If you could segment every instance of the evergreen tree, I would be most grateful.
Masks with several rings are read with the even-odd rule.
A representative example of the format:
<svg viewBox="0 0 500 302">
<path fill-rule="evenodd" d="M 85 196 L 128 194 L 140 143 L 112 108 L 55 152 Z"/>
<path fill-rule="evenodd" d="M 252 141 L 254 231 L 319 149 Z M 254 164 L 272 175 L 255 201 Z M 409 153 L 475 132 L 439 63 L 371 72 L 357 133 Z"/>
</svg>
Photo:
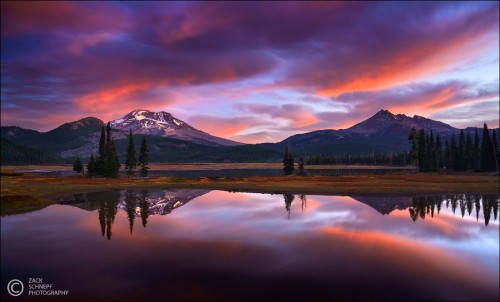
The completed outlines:
<svg viewBox="0 0 500 302">
<path fill-rule="evenodd" d="M 463 130 L 461 128 L 457 150 L 456 166 L 455 170 L 459 171 L 463 171 L 465 168 L 465 138 Z"/>
<path fill-rule="evenodd" d="M 499 149 L 498 142 L 495 129 L 493 129 L 492 134 L 492 140 L 494 155 L 495 163 L 497 171 L 498 173 L 499 169 L 500 152 Z"/>
<path fill-rule="evenodd" d="M 142 139 L 140 150 L 139 158 L 138 160 L 138 164 L 140 168 L 140 172 L 141 176 L 147 176 L 148 174 L 149 166 L 149 152 L 146 140 L 146 136 L 143 136 Z"/>
<path fill-rule="evenodd" d="M 450 162 L 450 168 L 456 170 L 456 163 L 457 159 L 458 147 L 456 141 L 454 133 L 451 137 L 450 150 L 449 160 Z"/>
<path fill-rule="evenodd" d="M 480 141 L 478 133 L 478 129 L 476 128 L 475 130 L 474 143 L 472 155 L 473 156 L 472 165 L 473 163 L 473 168 L 475 171 L 479 171 L 480 169 Z"/>
<path fill-rule="evenodd" d="M 99 176 L 110 177 L 118 177 L 118 174 L 120 165 L 114 142 L 112 139 L 110 123 L 108 121 L 106 128 L 106 132 L 104 127 L 101 128 L 101 135 L 99 147 L 98 169 L 97 173 Z"/>
<path fill-rule="evenodd" d="M 418 135 L 417 130 L 413 127 L 412 127 L 409 134 L 408 138 L 410 141 L 412 148 L 410 152 L 412 161 L 412 164 L 416 166 L 418 165 Z"/>
<path fill-rule="evenodd" d="M 135 150 L 134 144 L 133 141 L 132 130 L 130 130 L 128 147 L 127 149 L 125 167 L 128 176 L 129 175 L 130 176 L 135 174 L 135 170 L 137 165 Z"/>
<path fill-rule="evenodd" d="M 83 173 L 83 169 L 84 169 L 83 165 L 79 157 L 77 157 L 74 163 L 73 167 L 73 171 L 75 171 L 77 173 Z"/>
<path fill-rule="evenodd" d="M 87 165 L 87 172 L 88 176 L 92 176 L 96 175 L 97 171 L 97 162 L 95 161 L 94 154 L 92 153 L 89 159 L 89 161 Z"/>
<path fill-rule="evenodd" d="M 439 134 L 436 135 L 435 155 L 436 163 L 435 161 L 436 166 L 436 170 L 441 169 L 443 166 L 443 162 L 442 149 L 441 142 Z"/>
<path fill-rule="evenodd" d="M 493 144 L 491 140 L 488 128 L 486 123 L 484 123 L 483 129 L 481 149 L 480 162 L 480 170 L 484 172 L 496 171 L 495 156 L 493 149 Z"/>
<path fill-rule="evenodd" d="M 306 176 L 306 172 L 304 167 L 305 163 L 304 156 L 302 153 L 299 159 L 298 166 L 298 171 L 299 169 L 298 175 L 302 176 Z"/>
<path fill-rule="evenodd" d="M 451 160 L 450 157 L 451 151 L 450 153 L 450 148 L 447 138 L 445 141 L 445 148 L 444 152 L 443 165 L 445 169 L 448 168 L 448 169 L 451 168 L 450 165 Z"/>
<path fill-rule="evenodd" d="M 470 134 L 470 132 L 468 132 L 466 136 L 465 142 L 464 157 L 465 164 L 464 168 L 468 170 L 473 168 L 473 151 L 472 138 Z"/>
<path fill-rule="evenodd" d="M 431 171 L 435 171 L 436 169 L 435 164 L 436 160 L 435 155 L 435 146 L 433 134 L 433 131 L 431 130 L 429 135 L 427 147 L 427 152 L 428 170 Z"/>
<path fill-rule="evenodd" d="M 110 122 L 108 122 L 106 126 L 106 147 L 108 147 L 108 149 L 111 145 L 111 131 Z"/>
<path fill-rule="evenodd" d="M 285 150 L 285 152 L 283 162 L 283 171 L 284 175 L 289 175 L 293 174 L 294 170 L 294 161 L 293 157 L 289 151 L 289 147 L 287 146 Z"/>
<path fill-rule="evenodd" d="M 96 174 L 99 176 L 104 176 L 106 172 L 106 140 L 105 129 L 104 125 L 101 129 L 101 134 L 99 144 L 98 154 L 97 165 L 96 163 L 97 169 Z"/>
<path fill-rule="evenodd" d="M 425 129 L 420 129 L 418 133 L 418 163 L 419 171 L 422 172 L 427 172 L 428 170 L 427 160 L 426 151 L 426 134 L 424 130 Z"/>
</svg>

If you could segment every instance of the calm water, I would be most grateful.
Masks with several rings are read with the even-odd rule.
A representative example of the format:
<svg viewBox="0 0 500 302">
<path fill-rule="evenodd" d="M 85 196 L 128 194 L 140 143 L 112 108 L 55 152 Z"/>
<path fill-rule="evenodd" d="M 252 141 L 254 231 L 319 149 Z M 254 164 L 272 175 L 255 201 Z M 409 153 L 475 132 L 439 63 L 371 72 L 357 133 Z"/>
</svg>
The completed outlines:
<svg viewBox="0 0 500 302">
<path fill-rule="evenodd" d="M 2 300 L 217 300 L 381 300 L 499 300 L 499 249 L 498 196 L 464 195 L 409 197 L 365 197 L 277 195 L 200 190 L 164 190 L 160 191 L 111 191 L 68 196 L 61 205 L 54 205 L 32 213 L 1 217 L 1 248 Z M 52 290 L 69 290 L 69 296 L 28 296 L 30 278 L 42 278 L 43 284 L 52 284 Z M 5 289 L 12 278 L 24 282 L 24 292 L 18 297 L 11 297 Z"/>
<path fill-rule="evenodd" d="M 154 176 L 183 177 L 241 177 L 264 176 L 279 176 L 284 174 L 282 169 L 242 169 L 206 169 L 184 170 L 150 170 L 149 175 Z M 313 169 L 307 170 L 308 175 L 313 176 L 332 176 L 347 175 L 400 174 L 416 173 L 416 169 L 412 168 L 401 168 L 397 169 L 387 168 L 382 169 Z M 74 176 L 76 173 L 69 168 L 64 170 L 59 169 L 33 170 L 18 170 L 18 172 L 34 175 L 59 176 Z M 125 176 L 127 172 L 123 171 L 120 171 L 121 175 Z"/>
</svg>

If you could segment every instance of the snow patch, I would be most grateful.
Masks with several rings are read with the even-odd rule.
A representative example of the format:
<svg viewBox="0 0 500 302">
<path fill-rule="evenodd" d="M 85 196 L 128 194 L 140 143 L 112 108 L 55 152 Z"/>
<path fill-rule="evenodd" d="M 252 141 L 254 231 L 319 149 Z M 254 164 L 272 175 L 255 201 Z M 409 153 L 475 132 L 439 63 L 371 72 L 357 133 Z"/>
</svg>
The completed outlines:
<svg viewBox="0 0 500 302">
<path fill-rule="evenodd" d="M 174 123 L 179 126 L 182 125 L 182 122 L 179 121 L 175 119 L 173 119 Z"/>
</svg>

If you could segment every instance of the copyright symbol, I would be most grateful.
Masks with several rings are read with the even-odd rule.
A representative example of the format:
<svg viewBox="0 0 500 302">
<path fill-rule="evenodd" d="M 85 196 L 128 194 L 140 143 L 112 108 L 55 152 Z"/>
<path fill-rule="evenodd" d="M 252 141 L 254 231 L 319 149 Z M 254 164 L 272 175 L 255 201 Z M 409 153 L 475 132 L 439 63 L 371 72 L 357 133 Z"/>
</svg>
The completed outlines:
<svg viewBox="0 0 500 302">
<path fill-rule="evenodd" d="M 14 279 L 8 283 L 7 288 L 8 293 L 12 296 L 17 296 L 21 295 L 24 289 L 24 285 L 23 284 L 20 280 Z"/>
</svg>

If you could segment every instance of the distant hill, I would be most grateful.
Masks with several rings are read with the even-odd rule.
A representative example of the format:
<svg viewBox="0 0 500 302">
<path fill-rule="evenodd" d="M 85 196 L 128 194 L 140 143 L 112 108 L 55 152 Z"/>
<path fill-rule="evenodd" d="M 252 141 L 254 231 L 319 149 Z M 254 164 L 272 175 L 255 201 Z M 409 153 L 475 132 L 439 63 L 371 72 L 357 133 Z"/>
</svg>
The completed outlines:
<svg viewBox="0 0 500 302">
<path fill-rule="evenodd" d="M 326 153 L 331 154 L 362 154 L 392 152 L 396 151 L 409 150 L 410 146 L 408 139 L 408 135 L 411 128 L 422 129 L 428 131 L 432 130 L 434 135 L 439 134 L 442 140 L 448 138 L 453 134 L 458 135 L 460 130 L 442 122 L 429 119 L 416 115 L 412 118 L 402 114 L 395 115 L 386 110 L 381 110 L 373 116 L 347 129 L 333 130 L 334 129 L 320 130 L 302 134 L 293 135 L 278 144 L 288 145 L 297 152 L 300 151 L 310 154 Z M 475 128 L 470 127 L 463 130 L 472 134 Z"/>
<path fill-rule="evenodd" d="M 40 164 L 59 164 L 64 163 L 64 159 L 60 157 L 53 154 L 21 146 L 14 143 L 8 140 L 1 136 L 1 165 L 17 165 Z"/>
</svg>

